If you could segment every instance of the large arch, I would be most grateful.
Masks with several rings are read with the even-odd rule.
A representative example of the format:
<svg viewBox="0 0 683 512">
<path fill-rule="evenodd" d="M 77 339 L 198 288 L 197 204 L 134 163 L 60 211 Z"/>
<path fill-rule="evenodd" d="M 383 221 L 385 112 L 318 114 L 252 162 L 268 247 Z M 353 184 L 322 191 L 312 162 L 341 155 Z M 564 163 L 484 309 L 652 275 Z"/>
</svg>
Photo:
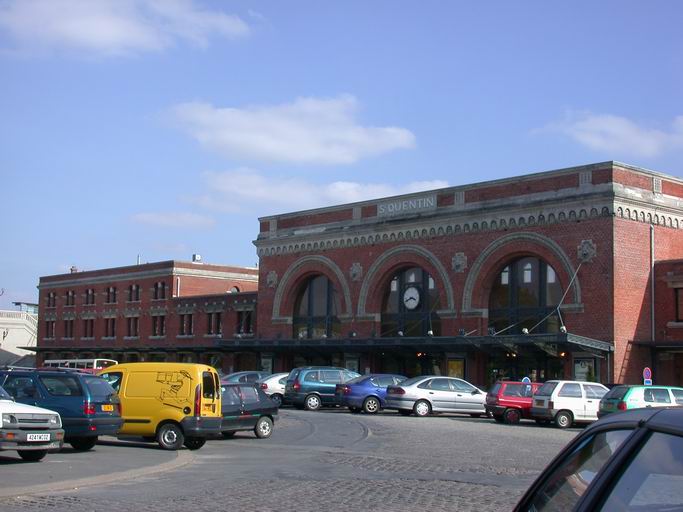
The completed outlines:
<svg viewBox="0 0 683 512">
<path fill-rule="evenodd" d="M 536 233 L 519 232 L 506 235 L 494 241 L 482 251 L 472 266 L 466 280 L 463 292 L 462 315 L 479 316 L 484 316 L 489 308 L 477 309 L 472 307 L 472 296 L 475 288 L 480 282 L 480 275 L 490 257 L 507 245 L 523 242 L 531 244 L 527 252 L 538 255 L 533 249 L 533 245 L 540 246 L 551 253 L 561 265 L 564 272 L 569 279 L 577 272 L 564 250 L 552 239 Z M 563 306 L 577 309 L 581 309 L 581 291 L 578 278 L 575 278 L 571 285 L 573 303 Z"/>
<path fill-rule="evenodd" d="M 296 278 L 300 270 L 311 264 L 316 264 L 324 266 L 331 271 L 339 284 L 344 298 L 344 316 L 352 317 L 352 305 L 350 289 L 347 281 L 341 269 L 330 259 L 324 256 L 316 255 L 309 255 L 301 258 L 296 261 L 287 269 L 279 283 L 274 297 L 272 317 L 274 321 L 283 321 L 287 319 L 291 319 L 291 316 L 283 317 L 281 314 L 281 309 L 285 292 L 289 291 L 292 280 Z"/>
<path fill-rule="evenodd" d="M 447 309 L 437 312 L 446 316 L 449 315 L 455 316 L 456 312 L 455 309 L 454 296 L 450 280 L 446 269 L 438 258 L 432 253 L 423 247 L 415 245 L 403 245 L 392 248 L 386 251 L 377 258 L 368 271 L 363 281 L 360 292 L 358 302 L 357 317 L 361 319 L 367 316 L 366 307 L 369 289 L 379 272 L 383 270 L 382 268 L 388 260 L 397 255 L 416 254 L 430 263 L 437 272 L 445 291 L 447 302 Z M 410 261 L 411 264 L 418 262 Z"/>
</svg>

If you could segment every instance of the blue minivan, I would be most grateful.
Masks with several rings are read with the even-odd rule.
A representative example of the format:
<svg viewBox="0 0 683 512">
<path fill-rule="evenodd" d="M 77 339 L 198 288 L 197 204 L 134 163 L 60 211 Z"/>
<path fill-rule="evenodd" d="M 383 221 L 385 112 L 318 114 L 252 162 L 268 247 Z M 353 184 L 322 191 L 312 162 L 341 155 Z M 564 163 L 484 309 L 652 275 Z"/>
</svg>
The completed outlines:
<svg viewBox="0 0 683 512">
<path fill-rule="evenodd" d="M 285 388 L 284 403 L 292 405 L 298 408 L 309 410 L 317 410 L 326 405 L 339 405 L 339 401 L 336 396 L 336 385 L 345 383 L 361 375 L 357 373 L 340 367 L 320 366 L 318 367 L 301 367 L 293 369 L 288 376 Z"/>
<path fill-rule="evenodd" d="M 18 370 L 0 370 L 0 384 L 17 402 L 40 407 L 54 411 L 60 414 L 64 431 L 65 442 L 70 444 L 75 450 L 84 451 L 94 448 L 99 435 L 115 435 L 124 423 L 120 413 L 120 403 L 115 391 L 103 378 L 87 373 L 65 369 L 26 369 Z"/>
</svg>

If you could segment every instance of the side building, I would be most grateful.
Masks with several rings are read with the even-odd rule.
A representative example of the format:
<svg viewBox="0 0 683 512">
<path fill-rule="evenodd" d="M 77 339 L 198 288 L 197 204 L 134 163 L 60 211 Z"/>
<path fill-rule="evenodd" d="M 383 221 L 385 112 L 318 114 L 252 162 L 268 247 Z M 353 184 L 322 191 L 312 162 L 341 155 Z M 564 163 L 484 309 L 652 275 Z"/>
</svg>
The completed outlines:
<svg viewBox="0 0 683 512">
<path fill-rule="evenodd" d="M 110 357 L 122 362 L 145 361 L 174 361 L 208 363 L 230 372 L 236 364 L 250 364 L 231 352 L 224 359 L 219 341 L 226 336 L 239 339 L 253 337 L 256 326 L 256 292 L 258 285 L 258 269 L 234 267 L 193 262 L 164 261 L 139 265 L 79 272 L 75 268 L 68 274 L 41 277 L 39 283 L 39 315 L 37 353 L 38 364 L 47 359 Z"/>
</svg>

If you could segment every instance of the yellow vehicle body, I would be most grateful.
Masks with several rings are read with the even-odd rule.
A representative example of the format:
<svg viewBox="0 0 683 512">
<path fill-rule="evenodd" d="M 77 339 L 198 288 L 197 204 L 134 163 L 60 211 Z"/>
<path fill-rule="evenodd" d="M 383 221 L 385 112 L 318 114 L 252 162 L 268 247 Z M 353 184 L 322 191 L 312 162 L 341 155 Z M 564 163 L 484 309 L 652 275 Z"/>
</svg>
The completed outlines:
<svg viewBox="0 0 683 512">
<path fill-rule="evenodd" d="M 133 435 L 156 439 L 163 449 L 179 449 L 183 444 L 190 449 L 199 449 L 204 443 L 207 436 L 215 434 L 220 435 L 222 422 L 219 377 L 215 369 L 207 365 L 187 363 L 125 363 L 109 367 L 98 373 L 109 382 L 119 395 L 124 423 L 118 435 Z"/>
</svg>

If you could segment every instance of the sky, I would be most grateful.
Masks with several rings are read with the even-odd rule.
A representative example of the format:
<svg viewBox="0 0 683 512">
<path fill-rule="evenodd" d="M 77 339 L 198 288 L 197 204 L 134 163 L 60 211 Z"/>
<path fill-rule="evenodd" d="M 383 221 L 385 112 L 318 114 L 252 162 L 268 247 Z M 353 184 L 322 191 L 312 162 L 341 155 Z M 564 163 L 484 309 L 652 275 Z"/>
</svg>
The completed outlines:
<svg viewBox="0 0 683 512">
<path fill-rule="evenodd" d="M 683 179 L 683 3 L 674 1 L 584 0 L 564 2 L 349 0 L 345 1 L 59 0 L 0 0 L 0 309 L 13 309 L 12 301 L 37 302 L 39 276 L 67 273 L 72 265 L 83 271 L 172 259 L 189 261 L 196 252 L 208 263 L 256 267 L 258 260 L 254 245 L 259 217 L 424 190 L 466 184 L 616 159 Z"/>
</svg>

